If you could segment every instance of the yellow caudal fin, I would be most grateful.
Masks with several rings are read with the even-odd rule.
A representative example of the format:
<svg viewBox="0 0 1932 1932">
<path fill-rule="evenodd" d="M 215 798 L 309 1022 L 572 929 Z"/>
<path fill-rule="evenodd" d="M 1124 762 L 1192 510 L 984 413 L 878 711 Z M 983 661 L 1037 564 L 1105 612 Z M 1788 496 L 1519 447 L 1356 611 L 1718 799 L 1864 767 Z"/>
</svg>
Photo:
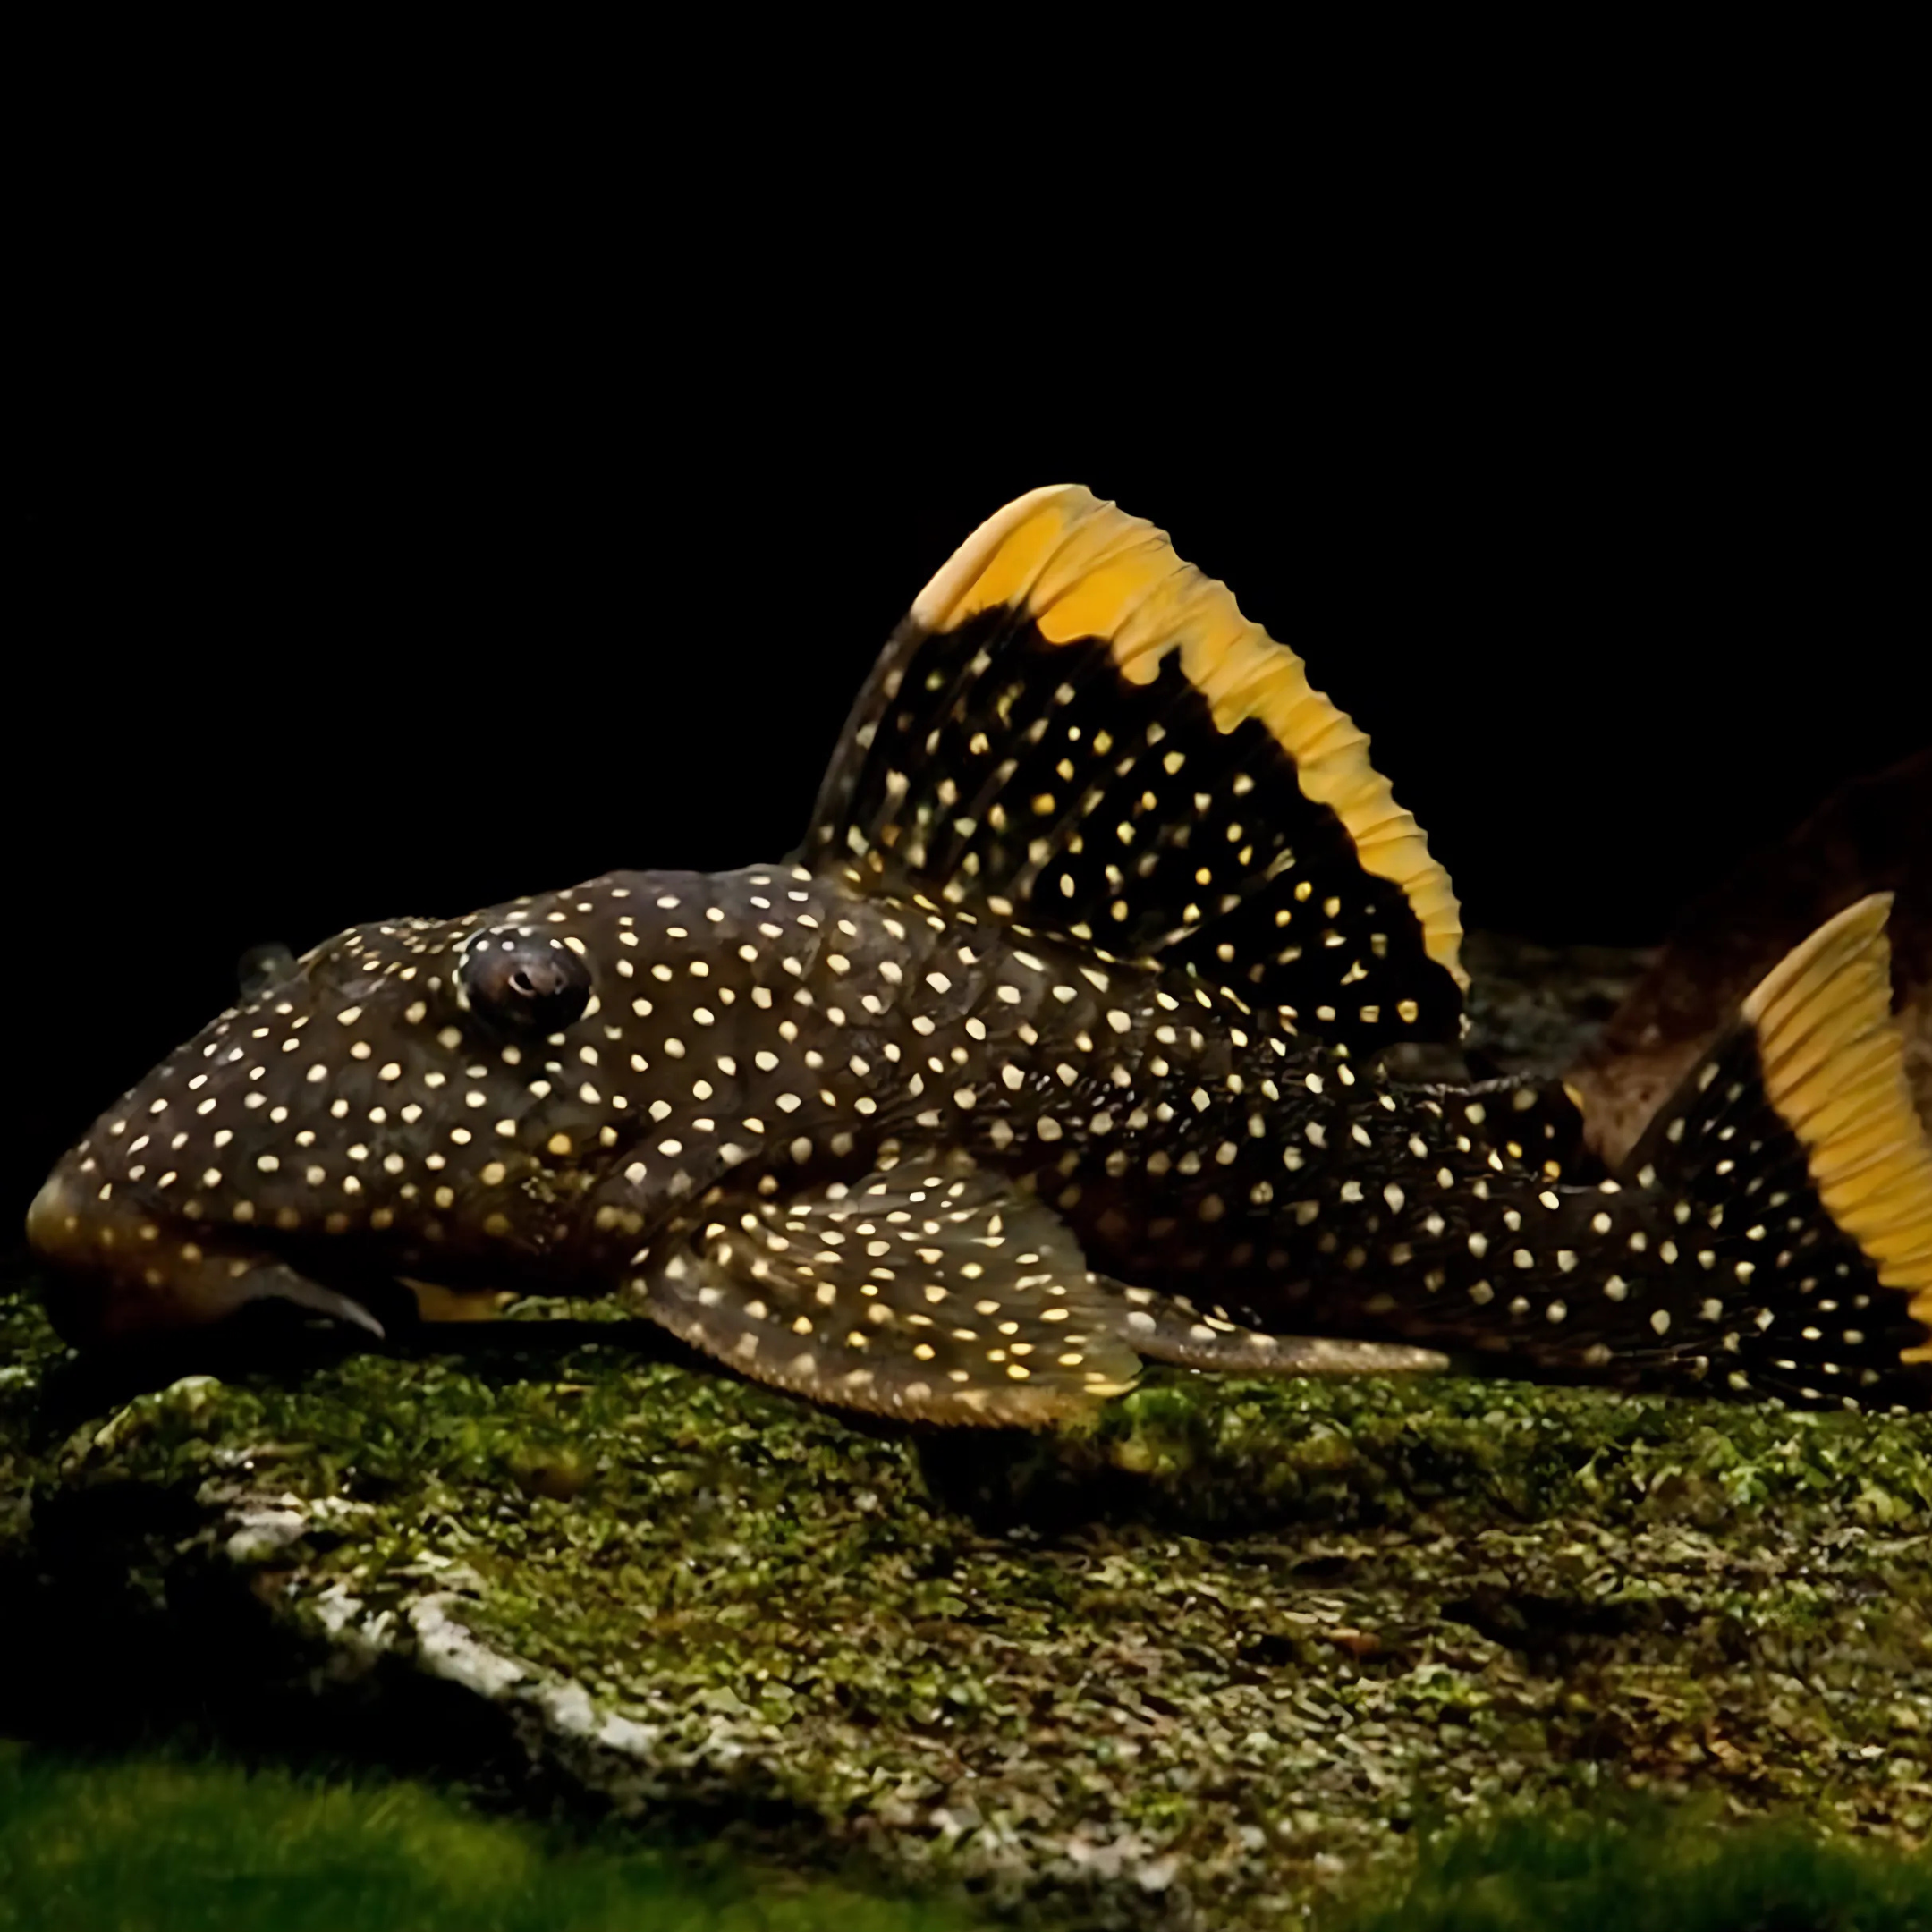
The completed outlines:
<svg viewBox="0 0 1932 1932">
<path fill-rule="evenodd" d="M 1904 1295 L 1911 1316 L 1932 1330 L 1932 1154 L 1905 1080 L 1902 1041 L 1891 1016 L 1890 955 L 1884 931 L 1891 895 L 1876 894 L 1846 909 L 1787 956 L 1749 996 L 1741 1012 L 1756 1031 L 1767 1098 L 1805 1148 L 1809 1174 L 1826 1210 L 1872 1264 L 1881 1286 Z M 1932 1362 L 1931 1334 L 1902 1357 L 1909 1361 Z"/>
<path fill-rule="evenodd" d="M 913 602 L 863 690 L 826 778 L 802 858 L 863 889 L 910 894 L 1068 939 L 1111 957 L 1154 959 L 1222 986 L 1249 1006 L 1360 1048 L 1396 1039 L 1453 1037 L 1461 1013 L 1460 918 L 1447 876 L 1369 759 L 1367 737 L 1310 682 L 1302 658 L 1243 616 L 1229 589 L 1179 558 L 1165 532 L 1074 486 L 1052 486 L 1016 499 L 977 530 Z"/>
<path fill-rule="evenodd" d="M 1902 1037 L 1893 1020 L 1885 921 L 1890 896 L 1876 894 L 1843 911 L 1791 952 L 1743 1001 L 1737 1018 L 1648 1127 L 1621 1173 L 1670 1202 L 1669 1242 L 1682 1273 L 1685 1327 L 1711 1338 L 1711 1380 L 1733 1393 L 1780 1393 L 1805 1401 L 1911 1409 L 1932 1405 L 1932 1151 L 1906 1085 Z"/>
</svg>

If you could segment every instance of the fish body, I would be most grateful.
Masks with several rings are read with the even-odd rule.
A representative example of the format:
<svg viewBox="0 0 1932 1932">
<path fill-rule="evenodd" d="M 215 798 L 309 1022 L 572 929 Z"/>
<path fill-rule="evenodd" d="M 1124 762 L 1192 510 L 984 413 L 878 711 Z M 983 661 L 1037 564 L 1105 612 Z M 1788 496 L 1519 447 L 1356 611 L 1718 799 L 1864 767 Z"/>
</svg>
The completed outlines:
<svg viewBox="0 0 1932 1932">
<path fill-rule="evenodd" d="M 1527 1372 L 1903 1408 L 1932 1397 L 1932 1162 L 1903 1092 L 1885 1002 L 1883 898 L 1860 901 L 1807 941 L 1758 988 L 1615 1174 L 1579 1167 L 1576 1113 L 1559 1087 L 1405 1087 L 1374 1064 L 1381 1045 L 1453 1031 L 1462 989 L 1453 894 L 1348 721 L 1308 684 L 1301 665 L 1141 523 L 1065 488 L 1033 493 L 989 521 L 924 592 L 861 693 L 796 860 L 723 874 L 623 872 L 449 919 L 387 920 L 253 966 L 250 993 L 112 1108 L 56 1170 L 29 1215 L 63 1328 L 78 1341 L 125 1341 L 274 1294 L 374 1327 L 394 1284 L 431 1284 L 439 1309 L 520 1289 L 612 1294 L 742 1372 L 823 1401 L 939 1420 L 1046 1421 L 1130 1385 L 1143 1358 L 1246 1372 L 1426 1368 L 1459 1350 Z"/>
</svg>

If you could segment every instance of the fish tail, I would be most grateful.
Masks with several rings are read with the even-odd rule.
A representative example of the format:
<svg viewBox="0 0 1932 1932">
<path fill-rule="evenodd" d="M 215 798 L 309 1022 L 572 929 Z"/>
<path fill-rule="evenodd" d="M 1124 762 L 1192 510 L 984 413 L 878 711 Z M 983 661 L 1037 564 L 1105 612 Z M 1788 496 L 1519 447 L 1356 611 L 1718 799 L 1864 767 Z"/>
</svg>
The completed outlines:
<svg viewBox="0 0 1932 1932">
<path fill-rule="evenodd" d="M 1792 951 L 1745 999 L 1735 1019 L 1658 1114 L 1621 1169 L 1622 1180 L 1659 1203 L 1648 1262 L 1676 1292 L 1644 1298 L 1658 1346 L 1647 1351 L 1657 1366 L 1689 1371 L 1724 1394 L 1782 1395 L 1807 1402 L 1909 1409 L 1932 1407 L 1932 1149 L 1906 1083 L 1902 1038 L 1892 1015 L 1886 894 L 1873 894 L 1845 909 Z M 1673 1302 L 1687 1302 L 1681 1318 L 1672 1334 Z"/>
</svg>

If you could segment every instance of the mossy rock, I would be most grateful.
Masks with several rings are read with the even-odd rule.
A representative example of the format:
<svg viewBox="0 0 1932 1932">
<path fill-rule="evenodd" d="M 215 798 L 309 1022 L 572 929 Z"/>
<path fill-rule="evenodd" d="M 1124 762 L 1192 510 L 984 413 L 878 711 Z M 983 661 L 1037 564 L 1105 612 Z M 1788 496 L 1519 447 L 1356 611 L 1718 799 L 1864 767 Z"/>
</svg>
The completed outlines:
<svg viewBox="0 0 1932 1932">
<path fill-rule="evenodd" d="M 22 1266 L 0 1290 L 0 1597 L 16 1631 L 0 1729 L 44 1737 L 193 1724 L 251 1747 L 344 1749 L 479 1785 L 520 1806 L 589 1808 L 804 1866 L 859 1865 L 905 1888 L 964 1889 L 982 1910 L 1092 1927 L 1275 1926 L 1340 1882 L 1404 1860 L 1417 1822 L 1644 1790 L 1921 1848 L 1932 1822 L 1932 1423 L 1471 1381 L 1275 1384 L 1158 1375 L 1082 1433 L 1041 1438 L 868 1429 L 682 1360 L 597 1309 L 543 1303 L 457 1349 L 351 1353 L 306 1339 L 153 1365 L 168 1385 L 130 1394 L 71 1361 L 47 1329 Z"/>
<path fill-rule="evenodd" d="M 798 1860 L 862 1856 L 908 1880 L 965 1884 L 992 1904 L 1055 1904 L 1084 1924 L 1258 1923 L 1363 1861 L 1397 1855 L 1417 1815 L 1634 1786 L 1721 1793 L 1738 1814 L 1780 1807 L 1914 1846 L 1932 1822 L 1932 1424 L 1445 1381 L 1318 1385 L 1169 1379 L 1119 1402 L 1079 1438 L 889 1437 L 692 1367 L 637 1360 L 627 1337 L 452 1359 L 355 1353 L 291 1375 L 183 1379 L 69 1428 L 57 1348 L 30 1301 L 4 1300 L 4 1592 L 32 1628 L 33 1677 L 8 1695 L 43 1731 L 93 1675 L 131 1708 L 189 1708 L 267 1733 L 312 1701 L 315 1724 L 548 1798 L 561 1792 Z"/>
</svg>

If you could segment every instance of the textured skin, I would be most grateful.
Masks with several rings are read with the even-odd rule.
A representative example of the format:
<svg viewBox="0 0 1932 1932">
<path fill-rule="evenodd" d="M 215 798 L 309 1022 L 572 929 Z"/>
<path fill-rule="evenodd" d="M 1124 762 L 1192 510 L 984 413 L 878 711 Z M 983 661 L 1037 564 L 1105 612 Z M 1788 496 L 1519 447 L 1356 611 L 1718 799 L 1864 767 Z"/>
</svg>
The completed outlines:
<svg viewBox="0 0 1932 1932">
<path fill-rule="evenodd" d="M 36 1238 L 73 1267 L 58 1309 L 72 1334 L 114 1334 L 203 1316 L 288 1256 L 330 1284 L 400 1275 L 479 1292 L 533 1284 L 619 1293 L 750 1371 L 842 1401 L 860 1352 L 845 1344 L 852 1282 L 808 1335 L 774 1327 L 761 1360 L 703 1333 L 671 1269 L 743 1208 L 860 1182 L 895 1158 L 952 1149 L 1050 1208 L 1100 1275 L 1198 1303 L 1202 1344 L 1239 1328 L 1465 1346 L 1547 1371 L 1912 1400 L 1920 1378 L 1873 1368 L 1917 1335 L 1894 1296 L 1808 1343 L 1736 1274 L 1736 1259 L 1768 1260 L 1765 1239 L 1709 1226 L 1708 1184 L 1562 1185 L 1513 1134 L 1515 1096 L 1402 1088 L 1241 1011 L 1232 996 L 1191 980 L 914 904 L 860 896 L 802 871 L 774 867 L 718 876 L 621 874 L 447 922 L 394 922 L 345 933 L 180 1050 L 103 1119 L 49 1184 L 79 1224 L 63 1238 L 45 1208 Z M 589 973 L 591 1004 L 560 1033 L 513 1038 L 461 998 L 466 948 L 505 928 L 561 940 Z M 1863 1259 L 1807 1206 L 1801 1156 L 1778 1152 L 1799 1264 L 1872 1300 Z M 970 1383 L 1015 1394 L 993 1328 L 953 1352 Z M 1145 1344 L 1151 1302 L 1106 1284 L 1101 1330 Z M 902 1316 L 923 1307 L 917 1267 L 883 1296 Z M 1098 1351 L 1102 1388 L 1122 1381 L 1119 1352 Z M 1748 1038 L 1733 1084 L 1750 1088 Z"/>
<path fill-rule="evenodd" d="M 269 951 L 250 962 L 247 996 L 130 1094 L 61 1165 L 30 1211 L 30 1236 L 56 1268 L 55 1317 L 75 1340 L 110 1341 L 219 1316 L 266 1294 L 374 1327 L 403 1286 L 437 1319 L 509 1288 L 613 1292 L 743 1372 L 826 1401 L 942 1420 L 1040 1422 L 1127 1386 L 1142 1357 L 1237 1370 L 1423 1369 L 1452 1346 L 1525 1371 L 1852 1402 L 1923 1403 L 1932 1371 L 1932 1162 L 1909 1105 L 1885 1005 L 1882 901 L 1866 900 L 1797 946 L 1748 1000 L 1613 1180 L 1580 1181 L 1578 1114 L 1562 1090 L 1400 1088 L 1363 1056 L 1453 1033 L 1461 1021 L 1460 917 L 1446 876 L 1368 757 L 1368 739 L 1308 681 L 1305 666 L 1144 523 L 1069 485 L 1019 497 L 970 536 L 889 640 L 834 752 L 800 865 L 714 876 L 624 873 L 453 919 L 359 927 L 293 962 Z"/>
</svg>

